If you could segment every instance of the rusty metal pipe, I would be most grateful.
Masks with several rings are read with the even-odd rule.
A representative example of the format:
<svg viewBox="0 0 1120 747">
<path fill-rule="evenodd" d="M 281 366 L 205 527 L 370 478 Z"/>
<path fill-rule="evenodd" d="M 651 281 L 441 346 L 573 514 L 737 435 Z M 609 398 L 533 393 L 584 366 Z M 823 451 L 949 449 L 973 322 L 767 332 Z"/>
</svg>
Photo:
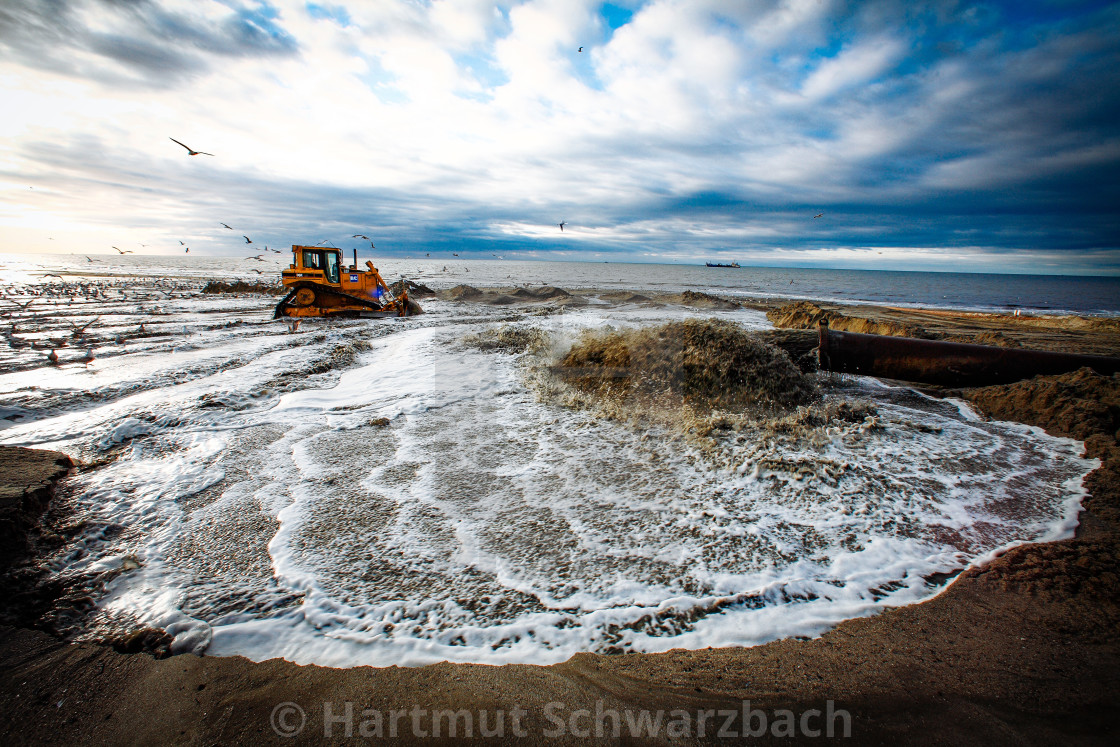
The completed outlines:
<svg viewBox="0 0 1120 747">
<path fill-rule="evenodd" d="M 1107 376 L 1120 371 L 1120 358 L 1000 347 L 961 343 L 835 331 L 822 324 L 819 329 L 818 361 L 821 370 L 951 386 L 981 386 L 1008 383 L 1041 375 L 1060 374 L 1087 367 Z"/>
</svg>

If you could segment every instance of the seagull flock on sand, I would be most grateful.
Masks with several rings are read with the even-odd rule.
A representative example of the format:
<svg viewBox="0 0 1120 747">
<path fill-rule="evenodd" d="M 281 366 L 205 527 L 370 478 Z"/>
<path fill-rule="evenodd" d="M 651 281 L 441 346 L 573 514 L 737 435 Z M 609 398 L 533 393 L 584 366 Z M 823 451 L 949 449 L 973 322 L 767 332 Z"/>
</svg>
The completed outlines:
<svg viewBox="0 0 1120 747">
<path fill-rule="evenodd" d="M 128 338 L 149 336 L 142 323 L 135 331 L 110 333 L 102 328 L 104 315 L 120 313 L 104 303 L 122 304 L 135 310 L 124 313 L 146 313 L 145 302 L 156 297 L 171 298 L 182 292 L 195 296 L 198 291 L 190 285 L 167 279 L 154 281 L 154 288 L 138 289 L 126 280 L 78 280 L 69 282 L 58 273 L 43 273 L 38 276 L 43 279 L 55 278 L 59 281 L 29 286 L 20 284 L 0 286 L 0 319 L 6 319 L 10 329 L 0 328 L 0 337 L 4 338 L 11 350 L 31 349 L 39 352 L 50 365 L 81 363 L 87 367 L 96 360 L 95 346 L 109 344 L 123 345 Z M 57 350 L 84 347 L 81 356 L 67 359 Z M 91 318 L 83 307 L 96 306 L 99 312 Z M 59 334 L 59 327 L 67 328 Z M 120 325 L 111 320 L 109 325 Z M 83 317 L 76 320 L 74 314 Z"/>
</svg>

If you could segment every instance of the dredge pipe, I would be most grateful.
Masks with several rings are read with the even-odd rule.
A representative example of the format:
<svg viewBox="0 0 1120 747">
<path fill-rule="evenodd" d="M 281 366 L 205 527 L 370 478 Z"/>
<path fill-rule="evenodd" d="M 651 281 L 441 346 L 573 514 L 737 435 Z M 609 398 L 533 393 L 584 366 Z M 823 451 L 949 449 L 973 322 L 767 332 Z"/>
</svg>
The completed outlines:
<svg viewBox="0 0 1120 747">
<path fill-rule="evenodd" d="M 1008 383 L 1041 375 L 1060 374 L 1088 367 L 1106 376 L 1120 371 L 1120 358 L 1000 347 L 962 343 L 834 331 L 823 323 L 819 328 L 818 362 L 821 370 L 949 386 L 981 386 Z"/>
</svg>

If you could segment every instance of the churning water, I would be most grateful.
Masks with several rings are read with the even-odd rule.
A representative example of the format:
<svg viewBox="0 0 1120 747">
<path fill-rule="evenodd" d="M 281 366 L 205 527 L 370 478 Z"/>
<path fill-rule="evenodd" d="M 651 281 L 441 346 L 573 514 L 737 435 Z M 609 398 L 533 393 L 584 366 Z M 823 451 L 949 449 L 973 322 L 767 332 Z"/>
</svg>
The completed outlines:
<svg viewBox="0 0 1120 747">
<path fill-rule="evenodd" d="M 96 361 L 83 365 L 77 351 L 63 348 L 61 366 L 45 367 L 42 349 L 10 350 L 0 377 L 1 442 L 55 448 L 100 465 L 70 479 L 60 498 L 82 526 L 49 562 L 56 575 L 78 585 L 83 579 L 106 579 L 96 589 L 97 610 L 81 622 L 81 637 L 139 626 L 160 626 L 176 636 L 176 649 L 338 666 L 471 662 L 560 662 L 578 651 L 661 651 L 673 648 L 750 645 L 788 636 L 815 636 L 841 620 L 938 593 L 949 573 L 1018 542 L 1068 537 L 1076 525 L 1083 477 L 1097 464 L 1080 457 L 1081 445 L 1029 427 L 982 420 L 961 403 L 857 378 L 828 383 L 826 400 L 859 400 L 870 404 L 866 418 L 838 420 L 788 433 L 752 427 L 718 433 L 703 447 L 669 425 L 646 426 L 599 417 L 543 397 L 524 373 L 533 353 L 485 351 L 464 342 L 471 333 L 509 323 L 538 331 L 561 352 L 585 328 L 642 325 L 714 314 L 670 305 L 491 306 L 425 301 L 427 315 L 410 319 L 307 323 L 295 335 L 271 319 L 267 298 L 204 297 L 191 290 L 190 281 L 87 280 L 87 298 L 46 298 L 14 314 L 25 339 L 65 338 L 71 328 L 95 316 Z M 769 326 L 762 314 L 749 309 L 716 313 L 749 329 Z M 88 298 L 89 282 L 106 293 Z"/>
</svg>

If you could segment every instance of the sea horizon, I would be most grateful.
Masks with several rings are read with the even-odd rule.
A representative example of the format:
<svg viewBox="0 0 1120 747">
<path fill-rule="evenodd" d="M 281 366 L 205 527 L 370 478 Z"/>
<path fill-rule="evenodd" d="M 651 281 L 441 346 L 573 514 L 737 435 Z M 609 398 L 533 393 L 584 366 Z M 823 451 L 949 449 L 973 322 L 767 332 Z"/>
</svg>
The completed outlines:
<svg viewBox="0 0 1120 747">
<path fill-rule="evenodd" d="M 359 251 L 359 266 L 371 259 L 389 281 L 402 277 L 440 289 L 460 284 L 484 287 L 545 284 L 572 289 L 588 289 L 680 292 L 688 290 L 745 299 L 781 299 L 986 312 L 1010 312 L 1120 316 L 1120 277 L 1104 276 L 799 267 L 744 265 L 735 269 L 683 263 L 458 257 L 393 257 Z M 278 279 L 280 269 L 288 263 L 289 250 L 269 251 L 262 259 L 185 255 L 5 254 L 15 260 L 2 263 L 3 282 L 43 282 L 42 274 L 59 272 L 94 277 L 160 277 L 257 280 Z M 345 262 L 351 261 L 352 250 L 342 249 Z"/>
</svg>

